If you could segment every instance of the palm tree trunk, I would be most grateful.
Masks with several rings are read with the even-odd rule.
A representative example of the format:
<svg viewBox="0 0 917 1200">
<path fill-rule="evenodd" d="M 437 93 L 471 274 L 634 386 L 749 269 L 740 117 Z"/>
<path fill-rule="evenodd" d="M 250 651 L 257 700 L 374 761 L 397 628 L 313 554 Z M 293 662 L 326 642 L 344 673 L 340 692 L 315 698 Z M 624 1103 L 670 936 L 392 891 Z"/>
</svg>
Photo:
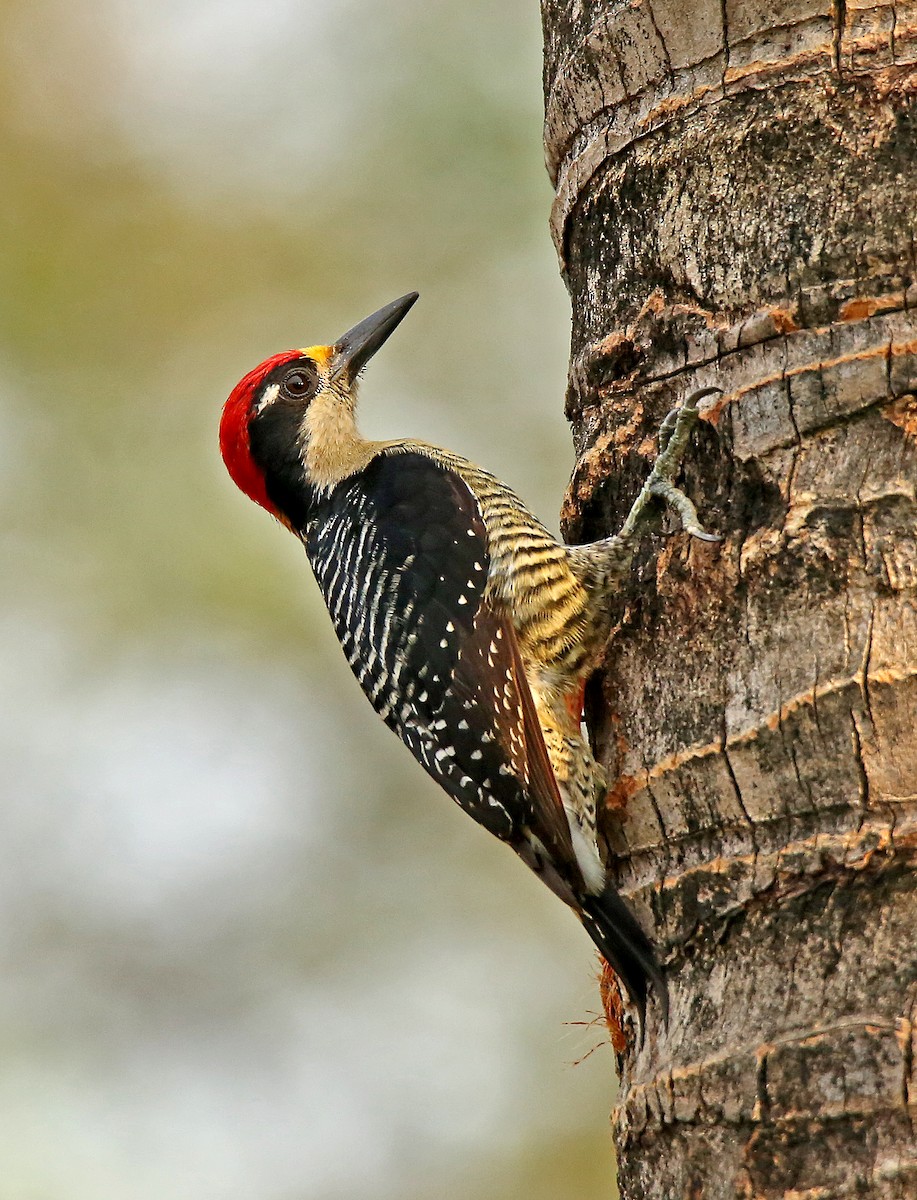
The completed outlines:
<svg viewBox="0 0 917 1200">
<path fill-rule="evenodd" d="M 625 1200 L 832 1200 L 836 1197 L 917 1198 L 917 1083 L 913 1075 L 917 955 L 917 369 L 917 5 L 829 0 L 544 0 L 547 157 L 557 191 L 551 226 L 574 309 L 567 406 L 579 459 L 563 513 L 568 539 L 582 542 L 615 530 L 647 470 L 654 429 L 670 407 L 695 388 L 717 383 L 685 470 L 685 487 L 723 543 L 712 548 L 679 534 L 647 543 L 621 603 L 620 624 L 590 700 L 591 728 L 612 782 L 604 829 L 621 883 L 667 958 L 673 1009 L 667 1030 L 652 1009 L 645 1044 L 620 1054 L 621 1086 L 613 1123 Z"/>
</svg>

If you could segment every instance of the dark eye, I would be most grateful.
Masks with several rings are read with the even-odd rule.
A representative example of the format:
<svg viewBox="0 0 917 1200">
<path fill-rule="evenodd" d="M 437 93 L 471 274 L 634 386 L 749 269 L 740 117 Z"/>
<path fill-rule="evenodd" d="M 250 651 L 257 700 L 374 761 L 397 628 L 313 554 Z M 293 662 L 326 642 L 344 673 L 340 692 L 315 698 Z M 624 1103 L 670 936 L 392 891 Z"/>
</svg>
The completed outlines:
<svg viewBox="0 0 917 1200">
<path fill-rule="evenodd" d="M 281 393 L 289 399 L 300 399 L 310 396 L 315 389 L 316 379 L 314 372 L 300 366 L 292 369 L 284 377 L 281 384 Z"/>
</svg>

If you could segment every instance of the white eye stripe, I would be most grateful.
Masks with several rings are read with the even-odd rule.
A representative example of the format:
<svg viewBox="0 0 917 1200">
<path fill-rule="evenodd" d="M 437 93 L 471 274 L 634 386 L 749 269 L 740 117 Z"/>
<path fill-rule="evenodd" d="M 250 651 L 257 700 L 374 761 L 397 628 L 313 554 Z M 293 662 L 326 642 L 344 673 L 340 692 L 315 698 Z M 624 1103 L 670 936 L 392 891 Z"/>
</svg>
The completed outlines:
<svg viewBox="0 0 917 1200">
<path fill-rule="evenodd" d="M 275 401 L 279 393 L 280 385 L 276 383 L 266 388 L 262 396 L 255 409 L 255 414 L 260 414 L 267 406 Z"/>
</svg>

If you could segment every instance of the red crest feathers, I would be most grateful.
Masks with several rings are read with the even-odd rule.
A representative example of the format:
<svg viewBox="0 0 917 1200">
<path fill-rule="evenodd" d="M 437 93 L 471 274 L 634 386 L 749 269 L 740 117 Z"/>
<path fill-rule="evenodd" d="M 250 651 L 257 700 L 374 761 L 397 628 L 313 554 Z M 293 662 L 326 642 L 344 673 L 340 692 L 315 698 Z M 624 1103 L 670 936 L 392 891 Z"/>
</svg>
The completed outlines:
<svg viewBox="0 0 917 1200">
<path fill-rule="evenodd" d="M 302 355 L 302 350 L 286 350 L 265 360 L 243 377 L 233 390 L 224 407 L 220 425 L 219 442 L 222 457 L 231 477 L 241 491 L 273 515 L 279 516 L 268 496 L 263 473 L 252 458 L 249 435 L 249 424 L 252 414 L 252 405 L 268 375 L 277 367 Z"/>
</svg>

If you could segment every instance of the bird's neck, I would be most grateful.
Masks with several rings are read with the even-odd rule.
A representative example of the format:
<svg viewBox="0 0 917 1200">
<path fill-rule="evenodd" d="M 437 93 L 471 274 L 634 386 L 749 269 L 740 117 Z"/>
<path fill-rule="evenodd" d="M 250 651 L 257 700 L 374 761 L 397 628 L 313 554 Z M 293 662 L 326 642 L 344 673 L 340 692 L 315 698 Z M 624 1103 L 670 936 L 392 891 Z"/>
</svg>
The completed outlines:
<svg viewBox="0 0 917 1200">
<path fill-rule="evenodd" d="M 318 394 L 308 407 L 303 426 L 304 459 L 308 478 L 318 489 L 330 488 L 366 467 L 376 452 L 376 444 L 368 441 L 359 434 L 356 426 L 354 397 L 327 392 Z"/>
</svg>

